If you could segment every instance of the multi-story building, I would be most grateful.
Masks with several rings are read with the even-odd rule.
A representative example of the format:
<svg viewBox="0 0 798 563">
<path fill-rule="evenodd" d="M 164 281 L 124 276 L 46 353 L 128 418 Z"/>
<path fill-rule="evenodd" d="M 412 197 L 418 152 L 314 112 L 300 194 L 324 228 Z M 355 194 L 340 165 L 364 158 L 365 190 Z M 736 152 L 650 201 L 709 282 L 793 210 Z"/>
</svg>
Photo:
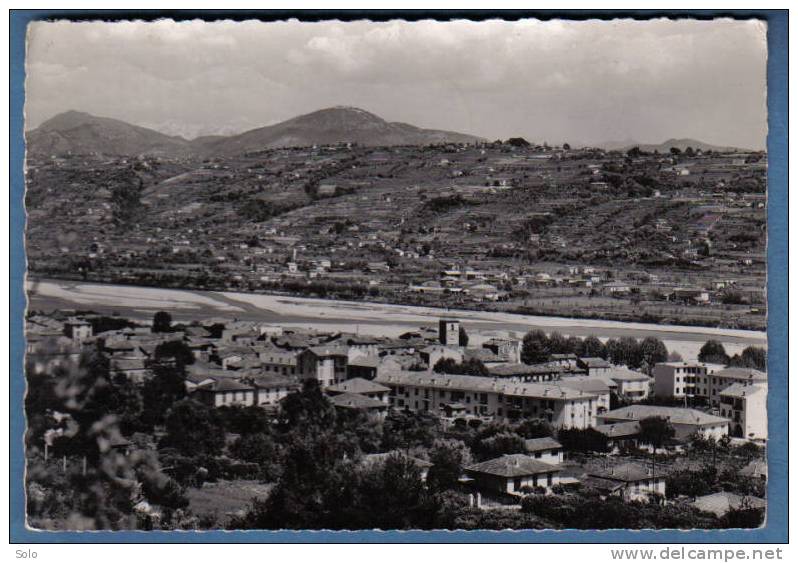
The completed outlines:
<svg viewBox="0 0 798 563">
<path fill-rule="evenodd" d="M 297 356 L 297 372 L 300 379 L 316 379 L 322 388 L 344 381 L 347 377 L 348 350 L 344 347 L 338 346 L 317 346 L 306 349 Z"/>
<path fill-rule="evenodd" d="M 746 385 L 763 384 L 767 387 L 767 373 L 754 369 L 748 368 L 730 367 L 717 370 L 711 373 L 710 388 L 710 403 L 714 406 L 719 406 L 721 402 L 721 393 L 733 385 L 738 384 Z"/>
<path fill-rule="evenodd" d="M 654 392 L 657 397 L 678 399 L 700 397 L 708 400 L 710 394 L 710 379 L 707 372 L 707 366 L 699 362 L 664 362 L 656 364 L 653 370 L 654 382 Z"/>
<path fill-rule="evenodd" d="M 720 392 L 720 402 L 719 406 L 721 416 L 731 419 L 730 430 L 730 436 L 760 440 L 767 440 L 767 382 L 750 384 L 738 382 L 731 385 Z"/>
<path fill-rule="evenodd" d="M 649 418 L 664 418 L 671 424 L 675 431 L 675 439 L 684 440 L 694 434 L 699 434 L 706 438 L 719 439 L 729 434 L 729 420 L 694 409 L 675 407 L 644 405 L 632 405 L 610 411 L 597 416 L 598 423 L 603 425 L 621 422 L 639 421 Z"/>
<path fill-rule="evenodd" d="M 719 406 L 721 392 L 735 383 L 751 384 L 767 382 L 767 374 L 757 370 L 749 368 L 726 367 L 716 364 L 696 362 L 667 362 L 658 364 L 654 367 L 653 374 L 655 379 L 654 388 L 655 394 L 660 397 L 700 399 L 715 407 Z"/>
<path fill-rule="evenodd" d="M 375 381 L 390 388 L 389 403 L 393 408 L 439 413 L 448 406 L 455 405 L 467 414 L 505 420 L 515 420 L 521 418 L 542 418 L 557 428 L 586 428 L 594 425 L 598 399 L 596 395 L 554 384 L 508 382 L 488 377 L 443 374 L 397 370 L 379 374 Z"/>
<path fill-rule="evenodd" d="M 608 378 L 617 384 L 616 391 L 618 395 L 633 402 L 641 401 L 645 399 L 649 396 L 652 378 L 640 372 L 614 367 L 602 375 L 603 378 Z"/>
<path fill-rule="evenodd" d="M 458 320 L 444 319 L 439 320 L 439 342 L 445 346 L 452 346 L 456 347 L 459 346 L 459 340 L 460 324 Z"/>
</svg>

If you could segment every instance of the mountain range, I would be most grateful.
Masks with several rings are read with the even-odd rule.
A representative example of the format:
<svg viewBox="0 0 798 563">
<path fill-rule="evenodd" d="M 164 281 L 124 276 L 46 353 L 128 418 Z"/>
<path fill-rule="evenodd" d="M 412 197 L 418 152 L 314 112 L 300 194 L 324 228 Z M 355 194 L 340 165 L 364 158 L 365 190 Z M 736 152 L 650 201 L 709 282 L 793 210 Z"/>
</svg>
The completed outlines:
<svg viewBox="0 0 798 563">
<path fill-rule="evenodd" d="M 690 138 L 683 138 L 681 139 L 669 139 L 666 141 L 658 144 L 650 143 L 640 143 L 633 140 L 628 140 L 613 142 L 607 142 L 599 145 L 599 147 L 608 150 L 617 150 L 625 152 L 634 147 L 638 147 L 642 151 L 652 153 L 656 151 L 660 153 L 668 153 L 672 147 L 683 151 L 688 147 L 705 152 L 710 150 L 714 152 L 735 152 L 739 150 L 745 150 L 735 147 L 714 145 L 698 140 Z"/>
<path fill-rule="evenodd" d="M 348 142 L 369 146 L 420 145 L 447 143 L 471 143 L 485 141 L 481 137 L 455 132 L 420 128 L 406 123 L 390 122 L 364 110 L 351 107 L 336 107 L 321 110 L 272 125 L 258 128 L 235 135 L 216 135 L 187 140 L 181 137 L 166 135 L 155 130 L 137 126 L 115 119 L 95 116 L 84 112 L 70 111 L 57 115 L 26 134 L 27 147 L 31 154 L 43 156 L 68 153 L 77 154 L 97 153 L 132 156 L 148 154 L 176 157 L 199 156 L 231 156 L 248 152 L 273 148 L 330 144 Z"/>
</svg>

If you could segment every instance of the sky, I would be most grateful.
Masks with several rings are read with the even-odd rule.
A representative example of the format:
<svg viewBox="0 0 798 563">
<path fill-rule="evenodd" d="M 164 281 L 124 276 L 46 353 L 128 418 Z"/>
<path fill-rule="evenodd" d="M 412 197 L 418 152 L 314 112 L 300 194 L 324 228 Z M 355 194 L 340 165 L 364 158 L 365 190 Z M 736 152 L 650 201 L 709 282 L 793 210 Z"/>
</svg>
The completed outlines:
<svg viewBox="0 0 798 563">
<path fill-rule="evenodd" d="M 188 137 L 210 134 L 233 134 L 339 104 L 363 108 L 387 120 L 478 135 L 492 140 L 521 136 L 531 141 L 590 146 L 613 141 L 657 143 L 673 138 L 693 138 L 715 144 L 761 149 L 766 143 L 766 24 L 757 20 L 652 20 L 574 21 L 400 22 L 217 22 L 36 22 L 28 30 L 26 97 L 26 127 L 30 130 L 61 111 L 78 110 Z"/>
</svg>

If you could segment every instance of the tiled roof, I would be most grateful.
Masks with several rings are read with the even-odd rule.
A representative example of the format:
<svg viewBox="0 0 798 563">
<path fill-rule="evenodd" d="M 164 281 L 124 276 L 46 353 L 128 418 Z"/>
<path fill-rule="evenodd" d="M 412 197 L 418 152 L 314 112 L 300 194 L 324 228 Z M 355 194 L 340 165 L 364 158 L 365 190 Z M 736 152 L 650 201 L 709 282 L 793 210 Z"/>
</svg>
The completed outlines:
<svg viewBox="0 0 798 563">
<path fill-rule="evenodd" d="M 637 435 L 640 431 L 640 424 L 636 421 L 632 421 L 630 422 L 622 422 L 599 425 L 595 426 L 595 430 L 603 434 L 609 438 L 613 438 Z"/>
<path fill-rule="evenodd" d="M 381 401 L 363 395 L 352 393 L 343 393 L 330 397 L 330 400 L 334 406 L 344 408 L 361 409 L 387 408 L 387 405 Z"/>
<path fill-rule="evenodd" d="M 643 405 L 632 405 L 607 412 L 598 416 L 606 421 L 614 420 L 637 421 L 651 417 L 659 417 L 668 419 L 672 424 L 704 425 L 728 422 L 728 419 L 716 416 L 694 409 L 674 407 Z"/>
<path fill-rule="evenodd" d="M 743 496 L 725 491 L 696 498 L 691 504 L 696 508 L 704 512 L 710 512 L 720 517 L 731 510 L 743 507 L 758 508 L 756 509 L 765 508 L 767 504 L 765 500 L 754 496 Z"/>
<path fill-rule="evenodd" d="M 374 382 L 361 378 L 353 378 L 328 387 L 325 390 L 329 392 L 346 393 L 366 394 L 371 393 L 384 393 L 390 391 L 390 388 L 384 386 Z"/>
<path fill-rule="evenodd" d="M 525 440 L 526 452 L 533 452 L 542 451 L 550 449 L 557 449 L 562 448 L 561 444 L 553 438 L 549 437 L 544 437 L 540 438 L 529 439 Z"/>
<path fill-rule="evenodd" d="M 431 388 L 468 391 L 493 392 L 511 396 L 530 397 L 552 400 L 569 400 L 595 398 L 595 395 L 588 394 L 552 383 L 530 383 L 510 382 L 489 377 L 443 374 L 423 372 L 386 370 L 386 372 L 378 375 L 375 381 L 387 385 L 408 385 Z"/>
<path fill-rule="evenodd" d="M 506 455 L 469 466 L 465 468 L 467 472 L 494 475 L 505 477 L 516 477 L 561 471 L 558 467 L 532 458 L 524 454 L 513 454 L 511 455 Z"/>
<path fill-rule="evenodd" d="M 656 470 L 652 471 L 650 467 L 635 463 L 624 463 L 619 465 L 590 473 L 590 476 L 613 481 L 634 482 L 655 478 L 661 478 L 665 474 Z"/>
<path fill-rule="evenodd" d="M 725 389 L 720 394 L 721 396 L 736 397 L 750 397 L 757 394 L 767 392 L 767 388 L 761 384 L 749 384 L 740 382 L 736 382 Z"/>
</svg>

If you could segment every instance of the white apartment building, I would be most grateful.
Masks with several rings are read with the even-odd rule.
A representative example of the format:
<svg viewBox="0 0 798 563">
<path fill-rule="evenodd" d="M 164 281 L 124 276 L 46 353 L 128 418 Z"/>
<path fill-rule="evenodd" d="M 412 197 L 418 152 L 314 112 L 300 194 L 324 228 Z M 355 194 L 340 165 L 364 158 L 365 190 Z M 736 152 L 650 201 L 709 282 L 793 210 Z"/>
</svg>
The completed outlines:
<svg viewBox="0 0 798 563">
<path fill-rule="evenodd" d="M 375 381 L 390 388 L 389 404 L 394 408 L 439 414 L 448 405 L 468 415 L 490 417 L 505 420 L 513 420 L 521 418 L 541 418 L 558 428 L 586 428 L 594 426 L 598 400 L 596 395 L 554 384 L 509 382 L 488 377 L 443 374 L 396 370 L 379 374 Z"/>
<path fill-rule="evenodd" d="M 721 416 L 731 419 L 730 430 L 730 436 L 759 440 L 767 440 L 767 382 L 750 384 L 738 382 L 731 385 L 724 390 L 720 392 L 720 402 L 719 406 Z"/>
</svg>

